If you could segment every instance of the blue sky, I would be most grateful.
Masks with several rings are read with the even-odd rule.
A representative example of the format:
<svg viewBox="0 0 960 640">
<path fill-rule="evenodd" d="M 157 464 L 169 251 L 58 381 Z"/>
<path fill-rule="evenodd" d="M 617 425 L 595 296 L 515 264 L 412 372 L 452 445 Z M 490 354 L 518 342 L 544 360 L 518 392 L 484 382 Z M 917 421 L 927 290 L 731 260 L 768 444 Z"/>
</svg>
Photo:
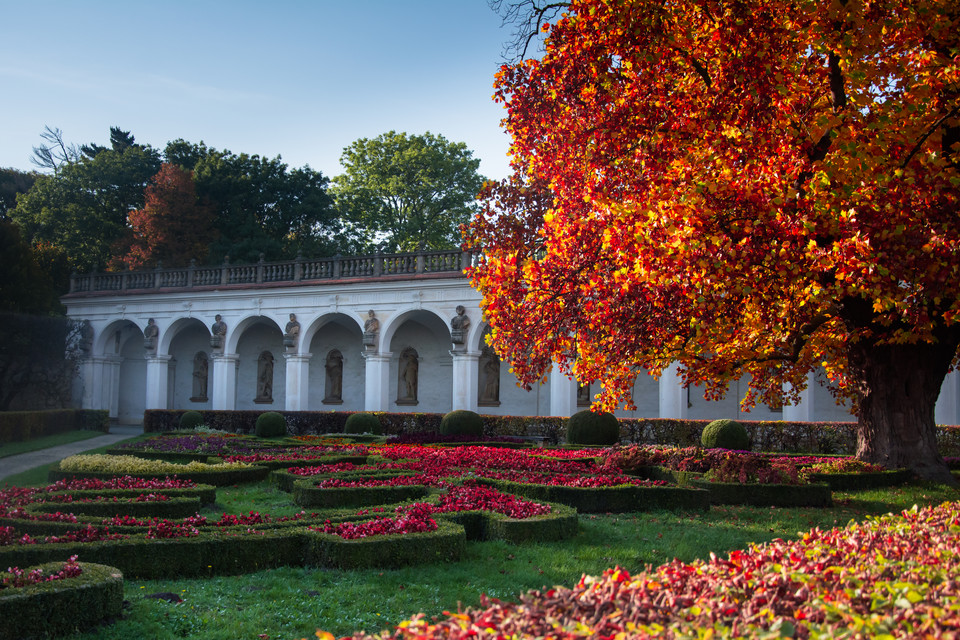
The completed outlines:
<svg viewBox="0 0 960 640">
<path fill-rule="evenodd" d="M 481 160 L 480 173 L 498 179 L 509 174 L 507 151 L 510 142 L 499 125 L 504 109 L 491 100 L 493 77 L 502 60 L 502 46 L 511 34 L 484 0 L 260 0 L 167 0 L 163 2 L 87 0 L 40 0 L 33 2 L 4 2 L 0 27 L 0 166 L 31 170 L 30 157 L 45 125 L 62 129 L 67 143 L 108 142 L 111 125 L 131 131 L 138 141 L 160 148 L 177 137 L 222 149 L 270 157 L 280 155 L 290 167 L 308 165 L 331 177 L 341 173 L 339 159 L 343 148 L 358 138 L 370 138 L 391 130 L 413 133 L 431 132 L 465 144 Z"/>
</svg>

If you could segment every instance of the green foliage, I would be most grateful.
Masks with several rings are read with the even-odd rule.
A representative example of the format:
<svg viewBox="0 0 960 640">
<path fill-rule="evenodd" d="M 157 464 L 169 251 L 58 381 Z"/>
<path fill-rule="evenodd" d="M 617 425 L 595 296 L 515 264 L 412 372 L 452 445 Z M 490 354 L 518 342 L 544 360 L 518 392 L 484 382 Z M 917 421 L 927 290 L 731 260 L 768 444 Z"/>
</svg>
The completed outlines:
<svg viewBox="0 0 960 640">
<path fill-rule="evenodd" d="M 17 224 L 8 220 L 0 220 L 0 254 L 3 258 L 0 262 L 0 311 L 39 314 L 61 314 L 64 308 L 59 301 L 59 296 L 67 292 L 69 280 L 69 271 L 65 254 L 48 245 L 34 247 L 23 237 Z"/>
<path fill-rule="evenodd" d="M 0 591 L 0 637 L 7 638 L 45 637 L 61 636 L 96 624 L 107 618 L 119 617 L 123 608 L 123 577 L 119 570 L 111 566 L 81 562 L 82 574 L 76 577 L 41 583 L 21 588 Z M 36 567 L 47 573 L 58 571 L 64 564 L 62 560 Z M 31 570 L 35 567 L 20 567 Z"/>
<path fill-rule="evenodd" d="M 736 421 L 728 419 L 720 419 L 710 422 L 704 429 L 701 436 L 701 444 L 707 448 L 721 448 L 735 450 L 750 450 L 750 439 L 743 425 Z"/>
<path fill-rule="evenodd" d="M 286 420 L 282 414 L 278 412 L 265 412 L 256 418 L 255 433 L 257 437 L 264 438 L 274 438 L 286 435 Z"/>
<path fill-rule="evenodd" d="M 382 434 L 382 426 L 380 420 L 375 414 L 367 412 L 357 412 L 349 415 L 346 420 L 344 427 L 344 433 L 349 434 L 362 434 L 364 433 L 377 434 Z"/>
<path fill-rule="evenodd" d="M 568 444 L 579 445 L 611 445 L 617 443 L 620 437 L 619 422 L 613 414 L 607 412 L 599 413 L 588 410 L 584 410 L 576 413 L 567 420 L 566 427 L 566 440 Z"/>
<path fill-rule="evenodd" d="M 118 149 L 103 149 L 92 157 L 83 156 L 62 164 L 56 173 L 40 175 L 27 193 L 20 196 L 16 207 L 8 211 L 9 217 L 19 224 L 29 243 L 46 243 L 61 249 L 69 257 L 70 269 L 85 273 L 98 265 L 101 269 L 113 255 L 114 245 L 126 234 L 127 212 L 143 208 L 145 190 L 148 180 L 160 170 L 160 157 L 157 151 L 146 145 L 134 145 Z"/>
<path fill-rule="evenodd" d="M 709 502 L 713 504 L 736 505 L 748 505 L 762 507 L 790 508 L 795 507 L 830 507 L 833 503 L 830 487 L 826 484 L 789 485 L 785 484 L 746 484 L 735 482 L 712 482 L 705 480 L 692 479 L 691 485 L 709 491 Z"/>
<path fill-rule="evenodd" d="M 484 425 L 482 417 L 478 414 L 472 411 L 466 410 L 457 410 L 445 414 L 440 423 L 440 433 L 443 435 L 468 435 L 482 438 Z"/>
<path fill-rule="evenodd" d="M 194 430 L 200 425 L 204 424 L 202 415 L 199 411 L 191 410 L 183 413 L 180 418 L 179 424 L 180 430 Z"/>
<path fill-rule="evenodd" d="M 372 139 L 360 138 L 344 149 L 341 160 L 346 172 L 335 178 L 332 190 L 340 214 L 357 226 L 370 246 L 384 237 L 382 246 L 389 250 L 412 251 L 422 247 L 436 249 L 460 246 L 460 225 L 467 222 L 476 209 L 475 198 L 483 183 L 483 177 L 478 174 L 479 162 L 465 144 L 449 142 L 443 136 L 430 134 L 412 135 L 391 131 Z"/>
<path fill-rule="evenodd" d="M 27 193 L 39 174 L 35 172 L 25 172 L 12 168 L 0 168 L 0 221 L 4 220 L 6 216 L 6 211 L 13 208 L 16 204 L 18 194 Z"/>
<path fill-rule="evenodd" d="M 237 154 L 178 139 L 167 144 L 165 151 L 166 161 L 193 171 L 197 197 L 213 206 L 219 236 L 210 246 L 209 262 L 219 262 L 228 256 L 232 262 L 256 262 L 262 253 L 266 260 L 292 259 L 299 253 L 309 256 L 327 256 L 354 253 L 357 246 L 351 242 L 351 235 L 334 211 L 332 199 L 327 192 L 328 178 L 309 167 L 290 169 L 278 157 L 271 159 L 257 155 Z"/>
</svg>

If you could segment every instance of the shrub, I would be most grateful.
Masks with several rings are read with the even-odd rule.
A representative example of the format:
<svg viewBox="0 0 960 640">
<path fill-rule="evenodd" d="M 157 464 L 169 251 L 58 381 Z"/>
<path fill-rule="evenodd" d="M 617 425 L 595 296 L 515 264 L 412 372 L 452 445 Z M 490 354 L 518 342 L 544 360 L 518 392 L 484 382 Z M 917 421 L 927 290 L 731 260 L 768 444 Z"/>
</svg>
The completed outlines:
<svg viewBox="0 0 960 640">
<path fill-rule="evenodd" d="M 701 444 L 707 448 L 719 448 L 735 450 L 749 450 L 750 444 L 748 435 L 743 425 L 733 420 L 727 419 L 713 420 L 704 428 L 701 438 Z"/>
<path fill-rule="evenodd" d="M 442 419 L 440 425 L 440 433 L 443 435 L 468 435 L 482 438 L 483 434 L 483 420 L 480 415 L 472 411 L 466 410 L 456 410 L 446 414 Z"/>
<path fill-rule="evenodd" d="M 364 412 L 352 413 L 347 417 L 344 428 L 344 433 L 351 434 L 360 434 L 365 433 L 378 434 L 382 434 L 382 426 L 378 417 L 372 413 Z"/>
<path fill-rule="evenodd" d="M 182 415 L 179 422 L 179 426 L 181 430 L 194 430 L 203 424 L 203 418 L 200 412 L 191 410 L 184 413 Z"/>
<path fill-rule="evenodd" d="M 285 436 L 287 432 L 286 418 L 278 412 L 265 412 L 258 416 L 255 425 L 255 433 L 257 437 L 264 438 L 272 438 Z"/>
<path fill-rule="evenodd" d="M 584 410 L 576 413 L 567 420 L 566 429 L 567 433 L 566 438 L 568 444 L 583 445 L 613 445 L 619 441 L 619 423 L 613 414 L 607 412 L 599 413 L 588 410 Z"/>
</svg>

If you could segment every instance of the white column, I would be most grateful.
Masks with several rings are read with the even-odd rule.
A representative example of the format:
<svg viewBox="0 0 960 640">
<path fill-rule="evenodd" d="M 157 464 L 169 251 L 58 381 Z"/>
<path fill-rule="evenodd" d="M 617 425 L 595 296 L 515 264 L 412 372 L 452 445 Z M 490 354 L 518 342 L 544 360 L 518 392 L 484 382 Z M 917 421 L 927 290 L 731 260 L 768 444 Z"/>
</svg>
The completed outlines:
<svg viewBox="0 0 960 640">
<path fill-rule="evenodd" d="M 571 416 L 578 411 L 577 400 L 578 381 L 564 374 L 555 362 L 549 376 L 550 394 L 550 416 L 567 417 Z"/>
<path fill-rule="evenodd" d="M 935 420 L 938 425 L 960 425 L 960 372 L 954 371 L 947 374 L 941 387 L 940 393 L 935 408 Z"/>
<path fill-rule="evenodd" d="M 107 356 L 105 360 L 103 378 L 102 394 L 103 408 L 109 409 L 109 418 L 118 418 L 119 414 L 120 374 L 120 366 L 123 360 L 122 356 Z"/>
<path fill-rule="evenodd" d="M 807 387 L 801 392 L 799 404 L 793 405 L 784 405 L 782 413 L 783 420 L 789 422 L 805 422 L 812 421 L 815 409 L 814 400 L 814 385 L 817 385 L 814 372 L 808 372 L 806 381 Z M 789 390 L 785 387 L 785 392 Z"/>
<path fill-rule="evenodd" d="M 168 394 L 169 370 L 168 366 L 171 359 L 171 355 L 147 355 L 146 378 L 146 394 L 145 409 L 168 409 Z"/>
<path fill-rule="evenodd" d="M 679 363 L 674 362 L 664 369 L 659 379 L 659 418 L 685 419 L 688 413 L 687 390 L 682 383 L 682 379 L 678 371 Z"/>
<path fill-rule="evenodd" d="M 390 363 L 392 353 L 362 353 L 365 360 L 365 396 L 364 407 L 365 411 L 388 411 L 389 407 L 391 387 L 389 379 Z"/>
<path fill-rule="evenodd" d="M 478 408 L 478 363 L 481 352 L 449 351 L 453 359 L 452 410 L 467 410 L 476 412 Z"/>
<path fill-rule="evenodd" d="M 102 357 L 91 357 L 84 359 L 81 363 L 80 368 L 82 383 L 82 408 L 86 409 L 99 410 L 107 408 L 109 406 L 104 406 L 102 397 L 103 379 L 105 359 Z"/>
<path fill-rule="evenodd" d="M 285 393 L 285 411 L 303 411 L 308 410 L 309 392 L 309 362 L 312 354 L 285 354 L 286 364 Z"/>
<path fill-rule="evenodd" d="M 215 354 L 211 355 L 213 362 L 212 391 L 212 410 L 234 410 L 236 405 L 237 366 L 239 362 L 239 354 Z"/>
</svg>

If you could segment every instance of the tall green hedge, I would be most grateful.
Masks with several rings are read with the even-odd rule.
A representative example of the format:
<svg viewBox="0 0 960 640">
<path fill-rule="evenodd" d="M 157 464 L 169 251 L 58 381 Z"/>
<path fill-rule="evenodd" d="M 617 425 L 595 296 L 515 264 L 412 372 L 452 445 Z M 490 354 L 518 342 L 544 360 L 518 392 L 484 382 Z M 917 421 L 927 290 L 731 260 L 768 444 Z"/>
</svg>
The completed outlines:
<svg viewBox="0 0 960 640">
<path fill-rule="evenodd" d="M 74 430 L 109 431 L 109 416 L 106 410 L 62 409 L 58 410 L 0 412 L 0 442 L 20 442 Z"/>
</svg>

